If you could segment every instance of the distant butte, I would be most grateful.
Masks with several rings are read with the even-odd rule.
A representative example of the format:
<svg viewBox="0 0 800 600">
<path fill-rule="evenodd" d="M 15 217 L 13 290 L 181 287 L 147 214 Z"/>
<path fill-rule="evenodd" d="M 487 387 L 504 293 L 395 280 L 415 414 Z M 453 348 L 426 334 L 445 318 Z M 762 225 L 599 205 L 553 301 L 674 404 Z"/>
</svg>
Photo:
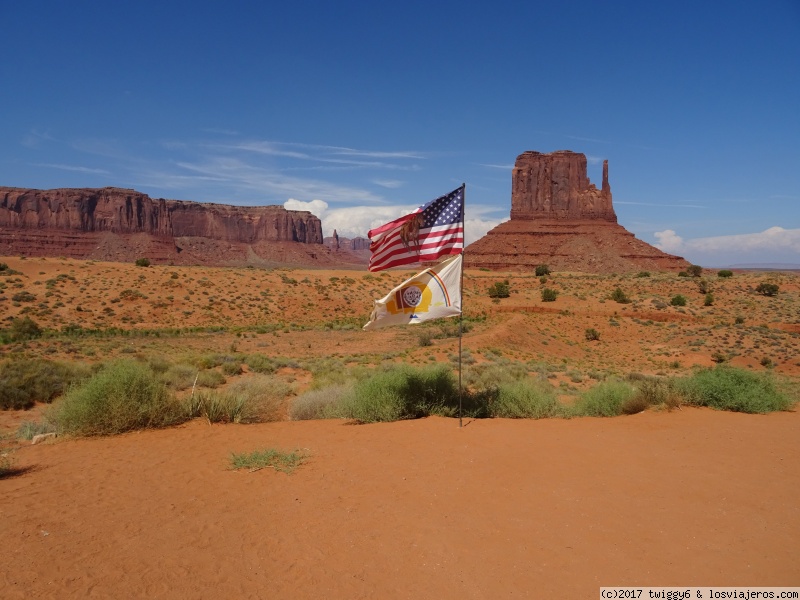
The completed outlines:
<svg viewBox="0 0 800 600">
<path fill-rule="evenodd" d="M 156 263 L 232 266 L 274 266 L 286 264 L 330 266 L 362 263 L 363 259 L 346 252 L 333 253 L 324 245 L 320 219 L 306 211 L 289 211 L 280 206 L 242 206 L 174 200 L 154 199 L 136 190 L 116 188 L 73 188 L 46 190 L 0 187 L 0 255 L 56 256 L 124 262 L 147 258 Z"/>
<path fill-rule="evenodd" d="M 596 273 L 628 272 L 638 270 L 679 270 L 690 266 L 683 258 L 667 254 L 639 239 L 617 223 L 608 176 L 608 160 L 603 162 L 603 179 L 601 190 L 590 182 L 587 173 L 587 160 L 584 154 L 563 150 L 550 153 L 527 151 L 517 157 L 513 171 L 510 220 L 496 227 L 466 248 L 464 256 L 466 267 L 477 268 L 530 270 L 543 263 L 556 270 Z"/>
</svg>

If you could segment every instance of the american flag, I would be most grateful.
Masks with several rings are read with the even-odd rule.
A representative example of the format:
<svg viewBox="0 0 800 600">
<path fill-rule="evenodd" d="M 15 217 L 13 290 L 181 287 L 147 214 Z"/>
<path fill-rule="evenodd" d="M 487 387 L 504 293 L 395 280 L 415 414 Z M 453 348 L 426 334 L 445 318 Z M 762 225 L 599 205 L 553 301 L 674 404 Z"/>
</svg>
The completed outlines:
<svg viewBox="0 0 800 600">
<path fill-rule="evenodd" d="M 402 265 L 435 260 L 445 255 L 458 254 L 462 251 L 464 243 L 463 212 L 465 185 L 424 205 L 412 213 L 369 231 L 371 256 L 369 266 L 369 271 L 378 271 Z"/>
</svg>

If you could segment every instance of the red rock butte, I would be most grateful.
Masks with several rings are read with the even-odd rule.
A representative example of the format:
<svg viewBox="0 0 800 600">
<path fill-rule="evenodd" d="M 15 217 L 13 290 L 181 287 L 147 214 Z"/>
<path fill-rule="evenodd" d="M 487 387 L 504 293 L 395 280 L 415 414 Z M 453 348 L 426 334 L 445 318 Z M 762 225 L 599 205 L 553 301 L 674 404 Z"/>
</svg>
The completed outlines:
<svg viewBox="0 0 800 600">
<path fill-rule="evenodd" d="M 584 154 L 564 150 L 546 154 L 532 151 L 525 152 L 517 157 L 512 175 L 511 219 L 489 231 L 483 238 L 467 246 L 464 256 L 466 267 L 477 268 L 528 270 L 545 263 L 554 270 L 596 273 L 627 272 L 637 270 L 674 270 L 687 268 L 690 264 L 682 258 L 667 254 L 641 240 L 617 223 L 608 176 L 608 160 L 603 162 L 603 178 L 601 190 L 590 182 L 587 173 L 587 160 Z"/>
<path fill-rule="evenodd" d="M 329 266 L 344 263 L 361 263 L 361 259 L 344 252 L 333 255 L 323 243 L 321 221 L 308 211 L 289 211 L 280 206 L 243 206 L 175 200 L 155 199 L 135 190 L 109 187 L 100 189 L 78 188 L 46 190 L 0 187 L 0 255 L 63 256 L 77 258 L 126 262 L 145 257 L 159 263 L 235 266 L 247 265 L 266 266 L 288 264 Z"/>
</svg>

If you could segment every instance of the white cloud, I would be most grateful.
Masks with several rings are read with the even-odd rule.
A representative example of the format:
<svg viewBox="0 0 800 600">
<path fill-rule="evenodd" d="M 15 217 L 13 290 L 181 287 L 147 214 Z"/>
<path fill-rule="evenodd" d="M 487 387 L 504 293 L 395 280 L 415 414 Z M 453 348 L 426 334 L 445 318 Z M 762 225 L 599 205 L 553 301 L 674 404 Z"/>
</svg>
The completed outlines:
<svg viewBox="0 0 800 600">
<path fill-rule="evenodd" d="M 467 219 L 465 223 L 465 246 L 483 237 L 487 232 L 503 222 L 507 221 L 508 217 L 503 219 Z"/>
<path fill-rule="evenodd" d="M 325 216 L 329 205 L 324 201 L 316 199 L 308 202 L 301 201 L 291 198 L 284 203 L 284 207 L 288 210 L 304 211 L 308 211 L 321 219 Z"/>
<path fill-rule="evenodd" d="M 656 247 L 668 253 L 681 255 L 698 264 L 726 265 L 737 263 L 758 262 L 800 262 L 800 229 L 786 229 L 776 226 L 761 232 L 755 233 L 688 239 L 684 239 L 673 230 L 665 230 L 654 234 L 657 240 Z"/>
<path fill-rule="evenodd" d="M 366 237 L 369 230 L 417 210 L 415 206 L 360 206 L 330 209 L 328 203 L 321 200 L 313 200 L 309 202 L 300 201 L 295 199 L 288 199 L 283 206 L 288 210 L 302 210 L 309 211 L 322 220 L 323 234 L 327 237 L 332 235 L 335 229 L 340 237 L 352 238 L 357 237 Z M 489 230 L 508 219 L 490 219 L 476 218 L 465 220 L 465 241 L 467 245 L 484 236 Z M 475 207 L 474 212 L 478 214 L 487 210 L 486 207 Z"/>
<path fill-rule="evenodd" d="M 379 179 L 373 179 L 372 182 L 377 185 L 387 188 L 391 189 L 395 189 L 403 186 L 404 182 L 399 180 Z"/>
</svg>

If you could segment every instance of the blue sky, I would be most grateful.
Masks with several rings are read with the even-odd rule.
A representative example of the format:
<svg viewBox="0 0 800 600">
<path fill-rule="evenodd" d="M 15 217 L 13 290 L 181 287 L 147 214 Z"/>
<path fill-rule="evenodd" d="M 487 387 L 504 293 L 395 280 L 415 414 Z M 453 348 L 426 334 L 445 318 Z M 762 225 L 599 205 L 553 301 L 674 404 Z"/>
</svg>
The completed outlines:
<svg viewBox="0 0 800 600">
<path fill-rule="evenodd" d="M 323 219 L 324 232 L 354 237 L 466 182 L 468 234 L 472 241 L 509 216 L 512 163 L 522 151 L 574 150 L 588 155 L 590 179 L 599 186 L 602 160 L 607 158 L 618 221 L 639 238 L 707 266 L 749 263 L 800 263 L 800 3 L 796 0 L 673 2 L 465 2 L 224 2 L 64 2 L 28 0 L 0 5 L 4 50 L 0 57 L 0 185 L 35 188 L 116 186 L 136 189 L 155 197 L 249 205 L 277 204 L 311 210 Z"/>
</svg>

